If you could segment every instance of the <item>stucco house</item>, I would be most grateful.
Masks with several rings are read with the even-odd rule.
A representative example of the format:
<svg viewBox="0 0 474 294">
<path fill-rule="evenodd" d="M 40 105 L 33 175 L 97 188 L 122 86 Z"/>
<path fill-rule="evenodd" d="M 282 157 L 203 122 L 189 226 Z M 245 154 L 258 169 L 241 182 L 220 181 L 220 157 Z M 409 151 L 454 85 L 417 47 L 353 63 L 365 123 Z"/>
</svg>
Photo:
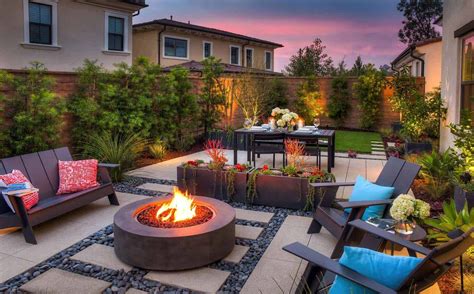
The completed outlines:
<svg viewBox="0 0 474 294">
<path fill-rule="evenodd" d="M 200 26 L 188 23 L 181 22 L 170 19 L 160 19 L 138 24 L 133 26 L 133 57 L 144 56 L 148 57 L 152 61 L 159 64 L 163 67 L 167 67 L 192 61 L 199 62 L 210 56 L 214 56 L 226 64 L 253 68 L 272 72 L 274 69 L 274 50 L 284 46 L 277 43 L 217 29 Z"/>
<path fill-rule="evenodd" d="M 84 59 L 96 59 L 107 68 L 112 68 L 115 63 L 123 62 L 132 63 L 132 16 L 147 5 L 144 0 L 0 0 L 0 69 L 21 69 L 29 65 L 31 61 L 43 62 L 50 71 L 69 72 L 82 65 Z"/>
<path fill-rule="evenodd" d="M 408 47 L 397 56 L 392 62 L 392 69 L 398 71 L 406 67 L 409 69 L 413 77 L 425 77 L 425 91 L 427 92 L 432 91 L 435 87 L 440 87 L 441 79 L 441 66 L 442 44 L 442 38 L 440 37 L 419 42 Z"/>
<path fill-rule="evenodd" d="M 443 6 L 443 17 L 437 23 L 443 27 L 442 52 L 442 71 L 441 80 L 442 96 L 448 109 L 446 122 L 442 124 L 441 128 L 440 149 L 445 150 L 453 145 L 453 137 L 446 125 L 450 123 L 459 123 L 462 115 L 470 116 L 474 120 L 474 0 L 445 0 Z"/>
</svg>

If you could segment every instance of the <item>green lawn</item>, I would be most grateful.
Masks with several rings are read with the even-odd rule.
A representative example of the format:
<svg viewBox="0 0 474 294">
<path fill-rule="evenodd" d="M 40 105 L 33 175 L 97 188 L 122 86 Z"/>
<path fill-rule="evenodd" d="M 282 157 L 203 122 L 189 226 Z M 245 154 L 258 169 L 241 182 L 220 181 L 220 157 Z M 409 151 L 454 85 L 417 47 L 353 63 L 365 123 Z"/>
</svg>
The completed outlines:
<svg viewBox="0 0 474 294">
<path fill-rule="evenodd" d="M 339 129 L 336 133 L 336 152 L 347 152 L 350 148 L 358 153 L 371 153 L 371 141 L 383 141 L 379 133 L 371 132 L 347 131 L 341 131 Z"/>
</svg>

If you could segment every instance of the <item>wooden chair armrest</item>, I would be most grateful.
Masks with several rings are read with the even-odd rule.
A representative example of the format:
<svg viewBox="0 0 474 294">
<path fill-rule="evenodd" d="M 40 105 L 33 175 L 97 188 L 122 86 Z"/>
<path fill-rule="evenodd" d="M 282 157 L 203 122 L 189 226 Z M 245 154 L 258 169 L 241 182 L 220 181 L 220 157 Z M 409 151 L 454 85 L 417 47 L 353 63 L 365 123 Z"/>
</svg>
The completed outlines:
<svg viewBox="0 0 474 294">
<path fill-rule="evenodd" d="M 391 199 L 388 199 L 384 200 L 379 200 L 359 201 L 339 201 L 337 202 L 338 206 L 339 206 L 344 209 L 351 208 L 355 208 L 368 207 L 378 205 L 382 205 L 391 204 L 393 200 Z"/>
<path fill-rule="evenodd" d="M 98 167 L 112 168 L 116 168 L 120 167 L 120 164 L 110 163 L 98 163 Z"/>
<path fill-rule="evenodd" d="M 353 182 L 323 182 L 319 183 L 311 183 L 310 185 L 316 188 L 323 188 L 336 187 L 349 186 L 353 186 L 356 184 Z"/>
<path fill-rule="evenodd" d="M 329 258 L 315 251 L 300 243 L 296 242 L 283 247 L 283 250 L 288 252 L 301 258 L 313 264 L 322 269 L 324 269 L 358 284 L 380 293 L 397 293 L 396 291 L 379 283 L 364 276 L 340 264 L 335 260 Z"/>
<path fill-rule="evenodd" d="M 362 220 L 358 219 L 350 222 L 348 224 L 353 227 L 357 228 L 366 232 L 377 236 L 386 240 L 404 247 L 424 255 L 428 255 L 432 251 L 429 249 L 412 242 L 406 240 L 394 234 L 369 224 Z"/>
</svg>

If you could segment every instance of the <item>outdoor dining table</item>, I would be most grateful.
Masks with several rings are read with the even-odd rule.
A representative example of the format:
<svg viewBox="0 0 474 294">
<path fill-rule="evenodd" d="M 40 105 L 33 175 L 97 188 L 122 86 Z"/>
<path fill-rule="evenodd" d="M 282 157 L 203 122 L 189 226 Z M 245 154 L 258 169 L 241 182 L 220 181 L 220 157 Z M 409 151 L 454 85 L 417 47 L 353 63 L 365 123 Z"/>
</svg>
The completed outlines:
<svg viewBox="0 0 474 294">
<path fill-rule="evenodd" d="M 248 129 L 242 128 L 234 131 L 233 143 L 234 159 L 234 164 L 238 164 L 238 142 L 239 136 L 244 136 L 245 147 L 247 152 L 247 161 L 251 163 L 251 143 L 254 134 L 258 134 L 263 135 L 268 134 L 270 135 L 276 132 L 284 132 L 285 134 L 289 134 L 289 131 L 273 130 L 269 130 L 262 128 L 254 128 Z M 292 138 L 296 137 L 300 135 L 305 138 L 310 137 L 327 140 L 328 144 L 328 163 L 327 168 L 328 172 L 331 172 L 331 168 L 335 166 L 335 134 L 336 134 L 335 130 L 323 129 L 318 129 L 317 131 L 307 132 L 301 132 L 295 131 L 291 132 Z"/>
</svg>

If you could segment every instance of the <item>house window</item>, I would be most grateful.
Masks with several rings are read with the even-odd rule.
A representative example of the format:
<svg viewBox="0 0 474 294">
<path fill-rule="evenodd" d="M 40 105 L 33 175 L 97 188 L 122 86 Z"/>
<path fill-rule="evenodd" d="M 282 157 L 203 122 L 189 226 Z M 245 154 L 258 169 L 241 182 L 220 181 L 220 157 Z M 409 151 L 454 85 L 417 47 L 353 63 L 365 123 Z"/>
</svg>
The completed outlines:
<svg viewBox="0 0 474 294">
<path fill-rule="evenodd" d="M 462 69 L 461 92 L 461 120 L 468 118 L 473 119 L 472 123 L 474 124 L 474 35 L 471 35 L 463 40 L 462 51 Z"/>
<path fill-rule="evenodd" d="M 240 47 L 236 46 L 231 46 L 230 49 L 230 64 L 235 65 L 240 65 Z"/>
<path fill-rule="evenodd" d="M 123 18 L 113 16 L 109 16 L 108 19 L 108 50 L 115 51 L 124 51 L 125 29 L 125 19 Z"/>
<path fill-rule="evenodd" d="M 203 42 L 203 57 L 204 59 L 209 57 L 212 56 L 212 43 L 210 42 Z"/>
<path fill-rule="evenodd" d="M 246 51 L 246 66 L 249 67 L 253 67 L 253 50 L 252 48 L 248 48 L 244 51 Z"/>
<path fill-rule="evenodd" d="M 52 35 L 52 6 L 44 4 L 32 2 L 29 2 L 29 43 L 51 45 L 53 44 Z"/>
<path fill-rule="evenodd" d="M 272 70 L 272 53 L 270 51 L 266 51 L 265 54 L 265 69 L 268 70 Z"/>
<path fill-rule="evenodd" d="M 415 72 L 414 76 L 416 77 L 420 76 L 420 71 L 419 66 L 420 68 L 420 64 L 417 60 L 415 63 Z"/>
<path fill-rule="evenodd" d="M 165 57 L 169 57 L 187 59 L 188 57 L 188 41 L 187 39 L 183 39 L 172 37 L 165 37 L 164 40 L 164 47 L 165 47 L 164 51 L 164 55 Z"/>
</svg>

